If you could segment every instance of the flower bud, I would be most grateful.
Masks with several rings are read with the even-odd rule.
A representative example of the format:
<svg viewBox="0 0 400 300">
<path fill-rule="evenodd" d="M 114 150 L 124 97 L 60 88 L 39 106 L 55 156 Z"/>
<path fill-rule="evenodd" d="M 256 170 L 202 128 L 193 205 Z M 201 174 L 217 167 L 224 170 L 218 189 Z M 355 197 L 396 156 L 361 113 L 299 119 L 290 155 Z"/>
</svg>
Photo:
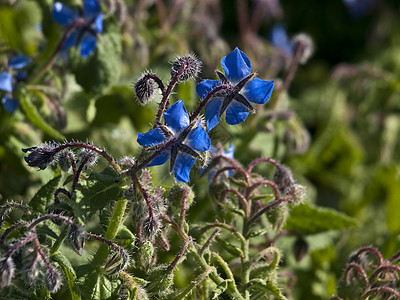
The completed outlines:
<svg viewBox="0 0 400 300">
<path fill-rule="evenodd" d="M 55 154 L 58 152 L 54 150 L 57 148 L 57 143 L 54 142 L 50 143 L 45 143 L 38 146 L 39 147 L 21 148 L 24 153 L 30 152 L 27 156 L 23 157 L 28 164 L 28 166 L 33 167 L 38 167 L 42 170 L 46 169 L 47 167 L 55 161 Z"/>
<path fill-rule="evenodd" d="M 91 166 L 97 163 L 98 157 L 97 153 L 95 151 L 88 149 L 82 149 L 78 154 L 78 162 L 82 162 L 85 161 L 86 168 L 87 167 Z"/>
<path fill-rule="evenodd" d="M 182 202 L 185 196 L 186 198 L 186 210 L 190 207 L 193 202 L 195 195 L 192 189 L 188 184 L 184 183 L 175 183 L 170 189 L 167 197 L 169 203 L 171 207 L 174 212 L 180 212 L 182 206 Z"/>
<path fill-rule="evenodd" d="M 0 289 L 1 289 L 11 284 L 12 278 L 13 278 L 15 269 L 14 264 L 11 258 L 5 258 L 0 261 Z"/>
<path fill-rule="evenodd" d="M 84 247 L 86 236 L 86 234 L 83 228 L 78 226 L 74 224 L 73 224 L 69 227 L 68 238 L 70 244 L 74 251 L 79 255 L 81 255 Z"/>
<path fill-rule="evenodd" d="M 300 64 L 305 64 L 313 54 L 314 52 L 314 45 L 313 41 L 309 35 L 303 33 L 296 35 L 293 39 L 293 44 L 297 47 L 301 47 L 301 52 L 299 60 Z"/>
<path fill-rule="evenodd" d="M 146 105 L 149 102 L 154 99 L 155 94 L 157 86 L 155 80 L 151 77 L 156 75 L 152 73 L 144 73 L 139 79 L 136 83 L 134 87 L 134 90 L 136 94 L 138 102 L 142 105 Z"/>
<path fill-rule="evenodd" d="M 45 279 L 45 284 L 47 289 L 52 293 L 53 293 L 57 292 L 59 288 L 60 288 L 62 283 L 62 279 L 61 276 L 57 270 L 53 269 L 49 269 L 46 274 Z"/>
<path fill-rule="evenodd" d="M 301 236 L 299 236 L 296 240 L 293 246 L 293 250 L 294 256 L 297 262 L 300 262 L 308 252 L 309 246 L 306 240 Z"/>
<path fill-rule="evenodd" d="M 157 233 L 161 227 L 161 225 L 157 218 L 153 215 L 152 217 L 149 216 L 142 221 L 142 236 L 146 239 L 152 239 Z"/>
<path fill-rule="evenodd" d="M 73 152 L 69 151 L 63 151 L 59 153 L 58 158 L 58 163 L 62 171 L 67 172 L 68 172 L 71 166 L 71 162 L 69 156 L 71 154 L 73 158 Z"/>
<path fill-rule="evenodd" d="M 304 201 L 307 197 L 307 191 L 305 186 L 298 184 L 294 184 L 290 189 L 289 193 L 293 196 L 292 197 L 288 202 L 294 206 L 296 206 L 304 202 Z"/>
<path fill-rule="evenodd" d="M 174 279 L 174 273 L 172 272 L 168 272 L 167 267 L 162 265 L 155 268 L 150 275 L 149 279 L 150 283 L 146 286 L 146 288 L 149 292 L 158 296 L 162 296 L 166 295 L 169 291 L 171 286 L 172 286 Z"/>
<path fill-rule="evenodd" d="M 278 232 L 282 229 L 286 222 L 288 215 L 288 207 L 286 203 L 281 203 L 278 207 L 274 208 L 270 211 L 267 213 L 267 217 L 270 223 L 272 224 L 274 231 Z"/>
<path fill-rule="evenodd" d="M 194 55 L 190 54 L 184 56 L 176 58 L 172 63 L 171 72 L 171 78 L 178 76 L 177 78 L 178 82 L 184 82 L 190 79 L 192 79 L 196 78 L 201 69 L 201 63 Z"/>
<path fill-rule="evenodd" d="M 136 261 L 142 268 L 147 269 L 151 264 L 153 259 L 154 251 L 154 247 L 151 241 L 147 240 L 145 242 L 140 245 L 139 246 L 136 253 Z"/>
<path fill-rule="evenodd" d="M 293 178 L 293 176 L 291 172 L 288 168 L 282 166 L 277 168 L 276 169 L 274 175 L 274 181 L 278 187 L 281 193 L 286 194 L 287 192 L 295 182 Z"/>
<path fill-rule="evenodd" d="M 105 263 L 104 270 L 105 274 L 109 275 L 113 275 L 118 273 L 123 270 L 129 265 L 129 256 L 127 252 L 121 248 L 119 252 L 115 252 L 109 259 L 106 264 Z"/>
</svg>

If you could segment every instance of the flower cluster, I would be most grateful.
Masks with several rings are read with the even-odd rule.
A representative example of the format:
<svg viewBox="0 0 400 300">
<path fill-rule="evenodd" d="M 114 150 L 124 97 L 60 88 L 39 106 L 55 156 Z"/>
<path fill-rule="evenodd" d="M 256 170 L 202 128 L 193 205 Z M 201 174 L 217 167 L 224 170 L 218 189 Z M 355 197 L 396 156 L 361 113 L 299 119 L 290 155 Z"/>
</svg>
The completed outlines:
<svg viewBox="0 0 400 300">
<path fill-rule="evenodd" d="M 30 57 L 22 56 L 14 56 L 8 61 L 7 70 L 0 73 L 0 90 L 1 90 L 7 93 L 2 97 L 1 101 L 4 109 L 9 112 L 13 113 L 17 109 L 18 105 L 18 100 L 13 98 L 12 93 L 15 88 L 16 84 L 26 78 L 26 72 L 19 69 L 22 69 L 28 65 L 31 61 Z M 20 70 L 14 74 L 13 70 Z"/>
<path fill-rule="evenodd" d="M 98 0 L 83 0 L 83 9 L 77 12 L 60 2 L 55 2 L 53 6 L 52 16 L 55 21 L 61 25 L 68 28 L 62 46 L 62 50 L 68 49 L 76 45 L 80 45 L 80 51 L 81 57 L 87 57 L 95 50 L 97 43 L 97 35 L 103 32 L 103 19 L 104 15 L 100 11 L 100 4 Z"/>
</svg>

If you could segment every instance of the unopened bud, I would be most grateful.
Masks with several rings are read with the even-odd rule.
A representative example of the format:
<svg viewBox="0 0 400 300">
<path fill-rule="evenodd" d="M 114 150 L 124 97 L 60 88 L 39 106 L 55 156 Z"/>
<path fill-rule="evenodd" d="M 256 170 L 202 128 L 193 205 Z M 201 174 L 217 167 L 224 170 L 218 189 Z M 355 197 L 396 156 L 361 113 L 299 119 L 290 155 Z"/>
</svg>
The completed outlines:
<svg viewBox="0 0 400 300">
<path fill-rule="evenodd" d="M 145 239 L 152 239 L 157 233 L 161 227 L 161 225 L 157 218 L 153 215 L 152 217 L 149 216 L 142 221 L 142 234 Z"/>
<path fill-rule="evenodd" d="M 83 228 L 78 226 L 74 224 L 73 224 L 69 227 L 68 238 L 70 244 L 73 249 L 77 254 L 81 255 L 84 247 L 86 236 L 86 234 Z"/>
<path fill-rule="evenodd" d="M 1 289 L 11 284 L 11 282 L 13 278 L 15 269 L 14 264 L 11 258 L 5 258 L 0 261 L 0 289 Z"/>
<path fill-rule="evenodd" d="M 190 79 L 192 79 L 196 78 L 201 69 L 201 63 L 194 55 L 190 54 L 184 56 L 176 58 L 173 62 L 172 64 L 171 71 L 171 76 L 172 78 L 176 76 L 177 76 L 178 82 L 184 82 Z"/>
<path fill-rule="evenodd" d="M 308 252 L 309 246 L 307 242 L 303 237 L 299 236 L 296 240 L 293 246 L 293 250 L 294 256 L 297 262 L 300 262 L 305 256 Z"/>
<path fill-rule="evenodd" d="M 288 207 L 286 203 L 281 203 L 278 207 L 274 208 L 270 211 L 267 213 L 267 217 L 270 223 L 272 224 L 274 231 L 278 232 L 282 229 L 286 222 L 288 215 Z"/>
<path fill-rule="evenodd" d="M 182 206 L 182 202 L 185 196 L 186 198 L 186 210 L 190 207 L 193 202 L 195 195 L 192 189 L 188 184 L 184 183 L 175 183 L 170 189 L 167 197 L 169 203 L 171 207 L 174 212 L 180 212 Z"/>
<path fill-rule="evenodd" d="M 168 272 L 167 268 L 169 268 L 166 266 L 158 266 L 151 272 L 149 280 L 150 282 L 146 287 L 147 290 L 154 295 L 162 296 L 166 295 L 169 291 L 171 286 L 172 286 L 174 278 L 174 273 L 172 272 Z"/>
<path fill-rule="evenodd" d="M 69 151 L 64 151 L 60 153 L 59 152 L 58 159 L 58 163 L 62 171 L 67 172 L 68 172 L 71 166 L 71 163 L 69 155 L 72 155 L 73 158 L 73 152 Z"/>
<path fill-rule="evenodd" d="M 288 202 L 294 206 L 296 206 L 304 202 L 304 201 L 307 197 L 307 191 L 305 186 L 299 184 L 295 184 L 290 188 L 289 192 L 292 196 L 292 198 Z"/>
<path fill-rule="evenodd" d="M 62 279 L 61 276 L 57 270 L 53 269 L 47 271 L 45 278 L 45 284 L 47 289 L 52 293 L 57 292 L 59 288 L 60 288 L 62 283 Z"/>
<path fill-rule="evenodd" d="M 142 244 L 138 247 L 137 254 L 137 258 L 136 262 L 140 265 L 145 269 L 148 269 L 152 262 L 154 253 L 154 247 L 151 241 L 147 240 Z"/>
<path fill-rule="evenodd" d="M 85 161 L 85 165 L 88 167 L 93 165 L 97 163 L 98 157 L 97 153 L 95 151 L 88 149 L 82 149 L 78 154 L 78 161 L 80 162 Z"/>
<path fill-rule="evenodd" d="M 293 44 L 297 47 L 301 47 L 301 51 L 302 51 L 300 55 L 299 61 L 301 64 L 305 64 L 313 54 L 314 52 L 314 44 L 312 39 L 309 35 L 303 33 L 296 35 L 293 39 Z"/>
<path fill-rule="evenodd" d="M 144 105 L 145 105 L 149 102 L 154 99 L 155 94 L 157 86 L 155 80 L 151 77 L 157 75 L 150 73 L 144 73 L 139 79 L 136 83 L 134 87 L 134 88 L 139 104 Z"/>
<path fill-rule="evenodd" d="M 104 272 L 108 275 L 112 275 L 116 274 L 125 269 L 129 264 L 129 256 L 127 252 L 121 248 L 119 252 L 116 252 L 112 255 L 111 256 L 107 262 L 104 267 Z"/>
<path fill-rule="evenodd" d="M 282 166 L 277 168 L 276 169 L 274 175 L 274 181 L 278 187 L 281 193 L 285 194 L 292 186 L 295 182 L 293 178 L 293 176 L 291 172 L 288 168 Z"/>
<path fill-rule="evenodd" d="M 46 169 L 47 167 L 55 161 L 55 154 L 57 153 L 55 150 L 57 146 L 57 143 L 54 142 L 50 143 L 45 143 L 38 146 L 39 147 L 21 148 L 24 153 L 30 152 L 27 156 L 23 157 L 28 164 L 28 166 L 33 167 L 38 167 L 42 170 Z"/>
</svg>

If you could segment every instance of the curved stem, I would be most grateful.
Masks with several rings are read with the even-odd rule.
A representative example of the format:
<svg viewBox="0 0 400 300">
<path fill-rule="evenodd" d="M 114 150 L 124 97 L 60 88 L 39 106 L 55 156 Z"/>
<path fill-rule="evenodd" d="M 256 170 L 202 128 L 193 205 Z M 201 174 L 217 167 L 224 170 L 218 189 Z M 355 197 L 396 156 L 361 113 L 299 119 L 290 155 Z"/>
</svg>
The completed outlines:
<svg viewBox="0 0 400 300">
<path fill-rule="evenodd" d="M 281 168 L 282 166 L 275 160 L 271 158 L 258 158 L 254 160 L 248 165 L 246 171 L 250 173 L 255 166 L 260 163 L 263 162 L 271 163 L 273 165 L 277 168 Z"/>
</svg>

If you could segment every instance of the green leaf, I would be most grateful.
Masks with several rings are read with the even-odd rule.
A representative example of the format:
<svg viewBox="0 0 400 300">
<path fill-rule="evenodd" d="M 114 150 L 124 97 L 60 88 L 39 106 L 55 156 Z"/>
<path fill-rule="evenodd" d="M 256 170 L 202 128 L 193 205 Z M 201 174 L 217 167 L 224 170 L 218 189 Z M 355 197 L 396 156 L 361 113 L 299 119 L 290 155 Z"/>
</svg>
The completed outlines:
<svg viewBox="0 0 400 300">
<path fill-rule="evenodd" d="M 81 85 L 86 92 L 95 95 L 102 93 L 105 90 L 118 81 L 121 67 L 120 57 L 122 52 L 119 28 L 118 24 L 111 18 L 103 20 L 104 33 L 99 36 L 96 49 L 94 53 L 88 57 L 84 58 L 80 57 L 80 49 L 77 47 L 71 49 L 71 54 L 70 61 L 73 73 L 74 73 L 77 83 Z"/>
<path fill-rule="evenodd" d="M 71 297 L 72 300 L 79 300 L 81 299 L 80 295 L 80 291 L 76 283 L 75 282 L 76 275 L 75 271 L 69 261 L 61 252 L 57 252 L 51 256 L 51 259 L 59 264 L 67 280 Z"/>
<path fill-rule="evenodd" d="M 254 279 L 252 280 L 251 281 L 252 285 L 252 289 L 256 289 L 263 293 L 270 294 L 274 295 L 278 300 L 287 300 L 287 299 L 281 292 L 278 286 L 277 286 L 273 283 L 271 281 L 267 281 L 265 282 L 259 279 Z"/>
<path fill-rule="evenodd" d="M 49 181 L 49 182 L 40 188 L 29 203 L 29 207 L 35 212 L 39 213 L 40 214 L 44 214 L 46 211 L 46 206 L 50 203 L 52 202 L 54 193 L 58 186 L 61 178 L 61 176 L 57 176 Z"/>
<path fill-rule="evenodd" d="M 242 257 L 244 256 L 243 252 L 240 248 L 235 246 L 230 243 L 229 243 L 218 237 L 216 237 L 216 241 L 218 241 L 223 247 L 223 248 L 231 254 L 236 257 Z"/>
<path fill-rule="evenodd" d="M 107 167 L 101 172 L 92 172 L 87 180 L 77 186 L 77 191 L 79 191 L 79 196 L 77 192 L 77 202 L 71 201 L 71 206 L 72 206 L 76 216 L 82 218 L 82 220 L 88 219 L 100 209 L 104 207 L 113 200 L 117 200 L 118 196 L 120 193 L 120 189 L 116 182 L 119 179 L 117 174 L 111 167 Z"/>
<path fill-rule="evenodd" d="M 219 296 L 226 291 L 227 288 L 229 283 L 233 281 L 230 279 L 222 281 L 220 284 L 218 284 L 216 288 L 213 289 L 212 294 L 212 298 L 210 299 L 218 299 Z"/>
<path fill-rule="evenodd" d="M 327 208 L 317 207 L 310 205 L 306 204 L 302 204 L 291 209 L 291 210 L 285 226 L 285 229 L 293 230 L 299 233 L 304 234 L 312 234 L 332 230 L 339 230 L 351 227 L 358 225 L 357 224 L 356 220 L 340 212 L 333 209 Z"/>
<path fill-rule="evenodd" d="M 18 96 L 20 100 L 20 103 L 27 117 L 31 123 L 37 127 L 42 130 L 47 134 L 56 139 L 61 140 L 65 139 L 65 137 L 55 129 L 50 126 L 46 122 L 41 116 L 31 101 L 29 95 L 25 92 L 21 92 Z"/>
</svg>

